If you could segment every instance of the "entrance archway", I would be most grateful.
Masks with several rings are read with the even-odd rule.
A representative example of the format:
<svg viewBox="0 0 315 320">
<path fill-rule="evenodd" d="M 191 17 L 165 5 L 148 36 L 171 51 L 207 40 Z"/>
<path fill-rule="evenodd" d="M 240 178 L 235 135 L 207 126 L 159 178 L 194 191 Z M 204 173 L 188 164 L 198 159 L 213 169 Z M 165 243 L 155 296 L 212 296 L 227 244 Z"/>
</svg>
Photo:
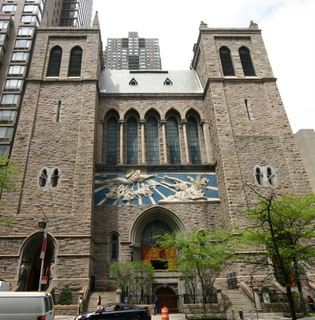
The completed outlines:
<svg viewBox="0 0 315 320">
<path fill-rule="evenodd" d="M 39 232 L 34 234 L 25 241 L 22 247 L 20 255 L 21 259 L 19 277 L 19 291 L 38 291 L 40 273 L 42 260 L 40 258 L 43 240 L 43 232 Z M 53 276 L 53 270 L 55 259 L 55 249 L 56 247 L 53 239 L 48 233 L 47 240 L 47 245 L 44 262 L 43 269 L 43 275 L 47 276 L 47 282 L 42 285 L 42 290 L 46 290 L 49 286 L 51 280 Z"/>
<path fill-rule="evenodd" d="M 157 206 L 144 212 L 137 218 L 132 227 L 130 236 L 131 242 L 131 247 L 133 254 L 132 261 L 149 261 L 157 269 L 165 268 L 161 262 L 163 254 L 164 253 L 153 249 L 156 241 L 153 236 L 162 235 L 167 232 L 172 232 L 181 230 L 185 230 L 183 225 L 179 218 L 172 212 L 162 207 Z"/>
<path fill-rule="evenodd" d="M 170 312 L 176 312 L 178 311 L 177 300 L 178 300 L 175 292 L 169 287 L 160 287 L 155 291 L 155 295 L 158 297 L 159 301 L 159 306 L 161 310 L 163 307 L 167 307 Z"/>
</svg>

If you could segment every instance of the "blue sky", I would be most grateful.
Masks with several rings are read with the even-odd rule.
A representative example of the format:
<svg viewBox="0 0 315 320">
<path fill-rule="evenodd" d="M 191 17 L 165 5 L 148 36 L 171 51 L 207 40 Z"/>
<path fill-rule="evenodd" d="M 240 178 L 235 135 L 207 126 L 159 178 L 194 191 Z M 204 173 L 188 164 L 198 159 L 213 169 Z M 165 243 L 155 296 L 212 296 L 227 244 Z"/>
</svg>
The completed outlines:
<svg viewBox="0 0 315 320">
<path fill-rule="evenodd" d="M 193 56 L 192 48 L 198 37 L 200 21 L 204 21 L 210 27 L 248 27 L 252 19 L 262 30 L 262 34 L 274 74 L 277 79 L 278 87 L 294 133 L 301 129 L 315 129 L 315 0 L 307 0 L 196 0 L 192 1 L 174 0 L 162 0 L 158 1 L 142 0 L 117 0 L 113 1 L 93 0 L 94 4 L 93 9 L 99 12 L 103 43 L 105 47 L 108 38 L 116 38 L 127 37 L 129 31 L 138 31 L 139 37 L 158 38 L 161 52 L 162 66 L 163 70 L 181 70 L 188 69 Z"/>
</svg>

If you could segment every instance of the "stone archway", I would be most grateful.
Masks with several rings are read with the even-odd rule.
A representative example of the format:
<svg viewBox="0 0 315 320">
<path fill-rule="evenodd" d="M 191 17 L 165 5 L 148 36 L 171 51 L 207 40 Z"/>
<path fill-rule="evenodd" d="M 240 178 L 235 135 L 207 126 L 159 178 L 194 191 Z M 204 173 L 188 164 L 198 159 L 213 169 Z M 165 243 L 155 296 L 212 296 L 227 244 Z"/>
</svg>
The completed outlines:
<svg viewBox="0 0 315 320">
<path fill-rule="evenodd" d="M 131 248 L 133 253 L 132 258 L 133 261 L 149 261 L 157 268 L 163 268 L 159 261 L 160 259 L 151 249 L 155 242 L 153 236 L 169 232 L 184 230 L 184 226 L 178 217 L 172 212 L 168 210 L 163 207 L 158 207 L 150 208 L 150 209 L 142 213 L 135 221 L 131 229 L 130 240 L 131 238 Z M 152 232 L 152 235 L 149 234 Z"/>
<path fill-rule="evenodd" d="M 159 301 L 159 306 L 162 311 L 163 306 L 164 307 L 169 308 L 167 309 L 171 312 L 177 312 L 178 310 L 177 299 L 178 301 L 177 296 L 173 289 L 171 287 L 167 286 L 166 287 L 162 286 L 155 290 L 155 295 L 158 297 Z"/>
<path fill-rule="evenodd" d="M 39 283 L 39 279 L 41 267 L 41 262 L 40 255 L 42 247 L 43 239 L 43 232 L 37 232 L 28 238 L 24 243 L 21 249 L 20 258 L 20 264 L 18 280 L 19 286 L 19 291 L 38 291 Z M 56 248 L 55 243 L 53 238 L 48 233 L 47 240 L 47 245 L 44 262 L 43 269 L 43 275 L 47 276 L 47 282 L 42 285 L 42 290 L 46 290 L 49 286 L 51 280 L 53 276 L 53 274 L 56 252 Z"/>
</svg>

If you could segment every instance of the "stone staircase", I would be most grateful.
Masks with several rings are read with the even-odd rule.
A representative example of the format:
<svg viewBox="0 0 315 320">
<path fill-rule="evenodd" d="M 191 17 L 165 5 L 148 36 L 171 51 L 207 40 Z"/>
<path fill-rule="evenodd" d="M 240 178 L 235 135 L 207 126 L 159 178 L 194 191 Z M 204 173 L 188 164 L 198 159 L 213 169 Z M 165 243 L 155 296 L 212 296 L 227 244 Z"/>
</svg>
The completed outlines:
<svg viewBox="0 0 315 320">
<path fill-rule="evenodd" d="M 229 305 L 227 309 L 226 314 L 228 319 L 240 319 L 239 314 L 239 309 L 242 309 L 243 313 L 244 319 L 253 319 L 251 318 L 254 314 L 256 319 L 256 312 L 254 304 L 241 290 L 237 289 L 233 290 L 222 290 L 222 294 L 224 299 L 228 304 Z"/>
<path fill-rule="evenodd" d="M 239 289 L 233 290 L 221 290 L 225 301 L 228 303 L 229 307 L 227 308 L 226 315 L 228 320 L 239 320 L 240 318 L 239 313 L 239 309 L 242 309 L 243 315 L 244 320 L 256 320 L 257 316 L 255 306 L 253 302 Z M 258 319 L 263 320 L 272 320 L 283 319 L 283 313 L 264 313 L 258 312 Z"/>
<path fill-rule="evenodd" d="M 97 298 L 99 294 L 101 297 L 101 305 L 103 306 L 108 303 L 115 302 L 116 298 L 116 293 L 114 292 L 94 292 L 90 294 L 88 301 L 88 306 L 87 311 L 89 312 L 93 312 L 98 309 L 97 302 Z"/>
</svg>

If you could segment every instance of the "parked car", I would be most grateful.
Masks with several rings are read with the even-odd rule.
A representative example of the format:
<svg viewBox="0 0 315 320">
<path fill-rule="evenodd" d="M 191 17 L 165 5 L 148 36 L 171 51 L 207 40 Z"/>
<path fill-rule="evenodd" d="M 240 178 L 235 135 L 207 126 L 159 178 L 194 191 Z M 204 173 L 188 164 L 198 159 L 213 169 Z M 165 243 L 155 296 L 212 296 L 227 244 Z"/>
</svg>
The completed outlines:
<svg viewBox="0 0 315 320">
<path fill-rule="evenodd" d="M 151 316 L 148 308 L 144 308 L 137 306 L 129 304 L 119 303 L 109 303 L 92 313 L 75 316 L 75 320 L 97 319 L 118 320 L 151 320 Z"/>
<path fill-rule="evenodd" d="M 0 292 L 0 320 L 32 320 L 36 319 L 41 320 L 54 320 L 54 307 L 53 300 L 51 295 L 47 293 L 37 292 Z"/>
</svg>

